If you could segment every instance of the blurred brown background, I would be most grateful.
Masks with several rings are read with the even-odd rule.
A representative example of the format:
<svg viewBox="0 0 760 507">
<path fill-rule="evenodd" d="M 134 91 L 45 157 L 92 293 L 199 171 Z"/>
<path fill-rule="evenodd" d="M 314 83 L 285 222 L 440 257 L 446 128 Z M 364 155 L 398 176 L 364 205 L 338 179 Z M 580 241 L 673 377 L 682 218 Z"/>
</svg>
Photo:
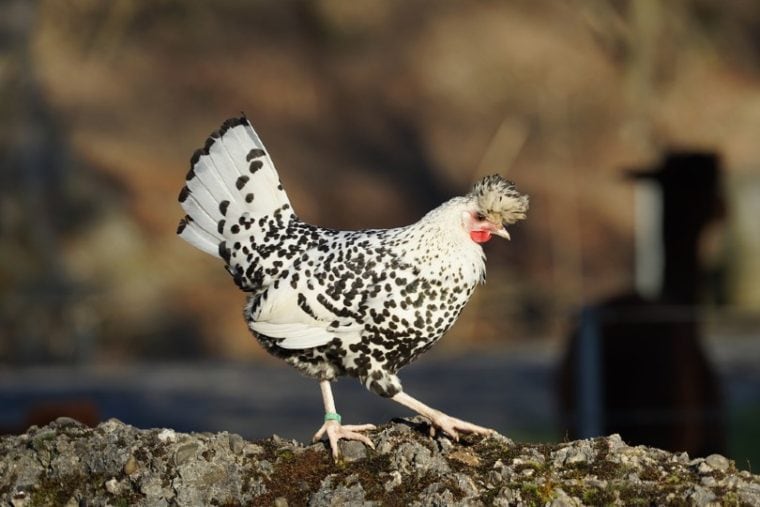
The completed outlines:
<svg viewBox="0 0 760 507">
<path fill-rule="evenodd" d="M 359 2 L 336 0 L 268 2 L 261 1 L 97 0 L 44 1 L 0 0 L 0 357 L 8 407 L 21 404 L 18 388 L 51 374 L 39 365 L 108 369 L 158 361 L 194 360 L 270 365 L 240 317 L 243 300 L 220 263 L 185 244 L 173 234 L 181 212 L 176 200 L 191 154 L 224 119 L 245 111 L 268 147 L 297 212 L 305 221 L 338 228 L 390 227 L 407 224 L 452 195 L 464 193 L 478 176 L 499 171 L 532 197 L 528 220 L 512 228 L 512 242 L 487 245 L 489 284 L 479 289 L 457 325 L 431 353 L 439 358 L 518 352 L 529 362 L 544 357 L 547 376 L 565 344 L 573 314 L 582 307 L 636 285 L 636 212 L 633 183 L 624 179 L 624 170 L 657 165 L 668 149 L 715 150 L 722 160 L 726 214 L 701 237 L 698 255 L 705 272 L 698 303 L 709 355 L 725 378 L 731 421 L 732 446 L 757 448 L 760 401 L 752 371 L 760 365 L 760 141 L 760 3 L 716 0 L 418 1 Z M 559 437 L 556 428 L 524 434 Z M 356 403 L 377 403 L 369 393 Z"/>
</svg>

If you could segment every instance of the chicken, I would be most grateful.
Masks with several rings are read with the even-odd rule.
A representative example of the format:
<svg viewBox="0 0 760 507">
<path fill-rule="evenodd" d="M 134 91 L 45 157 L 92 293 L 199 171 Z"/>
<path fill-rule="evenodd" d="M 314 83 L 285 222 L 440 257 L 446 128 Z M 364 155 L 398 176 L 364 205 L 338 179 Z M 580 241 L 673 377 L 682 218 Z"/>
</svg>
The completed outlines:
<svg viewBox="0 0 760 507">
<path fill-rule="evenodd" d="M 320 383 L 325 411 L 324 423 L 315 435 L 315 441 L 326 435 L 334 457 L 339 457 L 338 439 L 354 439 L 373 447 L 365 432 L 374 428 L 373 424 L 343 425 L 335 407 L 330 382 L 345 374 L 359 379 L 368 390 L 406 406 L 431 421 L 431 435 L 440 430 L 458 441 L 459 432 L 485 434 L 492 430 L 446 415 L 406 394 L 396 373 L 432 346 L 452 326 L 478 283 L 485 280 L 485 257 L 481 245 L 493 236 L 510 239 L 505 226 L 525 218 L 529 197 L 518 192 L 512 183 L 497 175 L 483 177 L 466 196 L 452 198 L 410 226 L 384 230 L 338 231 L 303 223 L 294 212 L 269 155 L 245 116 L 228 120 L 195 153 L 178 201 L 187 214 L 180 222 L 177 233 L 193 246 L 223 260 L 238 287 L 249 294 L 243 314 L 252 333 L 266 350 Z"/>
</svg>

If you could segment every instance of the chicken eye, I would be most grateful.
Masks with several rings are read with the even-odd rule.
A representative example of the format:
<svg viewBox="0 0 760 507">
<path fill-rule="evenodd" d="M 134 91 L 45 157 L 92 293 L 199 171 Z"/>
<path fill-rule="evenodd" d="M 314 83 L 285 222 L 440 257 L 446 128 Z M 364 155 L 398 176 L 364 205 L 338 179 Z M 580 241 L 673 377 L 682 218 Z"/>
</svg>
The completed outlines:
<svg viewBox="0 0 760 507">
<path fill-rule="evenodd" d="M 487 218 L 486 217 L 483 213 L 479 212 L 477 212 L 475 216 L 476 220 L 479 221 L 483 221 Z"/>
</svg>

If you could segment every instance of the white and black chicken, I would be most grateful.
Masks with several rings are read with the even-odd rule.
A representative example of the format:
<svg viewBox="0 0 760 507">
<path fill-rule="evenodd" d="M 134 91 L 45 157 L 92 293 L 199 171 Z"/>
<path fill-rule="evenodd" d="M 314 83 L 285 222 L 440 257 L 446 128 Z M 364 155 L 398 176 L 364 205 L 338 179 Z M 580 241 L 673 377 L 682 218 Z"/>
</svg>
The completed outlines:
<svg viewBox="0 0 760 507">
<path fill-rule="evenodd" d="M 518 192 L 512 183 L 497 175 L 481 178 L 467 195 L 450 199 L 409 226 L 384 230 L 337 231 L 304 223 L 295 214 L 268 153 L 246 117 L 228 119 L 194 155 L 179 200 L 187 216 L 181 220 L 177 233 L 193 246 L 222 259 L 238 287 L 249 294 L 244 313 L 248 326 L 265 349 L 321 383 L 326 419 L 314 439 L 327 435 L 334 456 L 338 458 L 338 439 L 355 439 L 372 446 L 371 440 L 361 432 L 373 429 L 373 425 L 341 425 L 329 382 L 344 374 L 358 378 L 369 390 L 403 404 L 430 420 L 432 432 L 436 427 L 457 440 L 459 432 L 487 433 L 491 430 L 447 415 L 420 402 L 404 392 L 396 372 L 434 344 L 453 325 L 477 284 L 485 280 L 485 258 L 481 245 L 494 235 L 510 239 L 505 226 L 525 218 L 529 197 Z"/>
</svg>

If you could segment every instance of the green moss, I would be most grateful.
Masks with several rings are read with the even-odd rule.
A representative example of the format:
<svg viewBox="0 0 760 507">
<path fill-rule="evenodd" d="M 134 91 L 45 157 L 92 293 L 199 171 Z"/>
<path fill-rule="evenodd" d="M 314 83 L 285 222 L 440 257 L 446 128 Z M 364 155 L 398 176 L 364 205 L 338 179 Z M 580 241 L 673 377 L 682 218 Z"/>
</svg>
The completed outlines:
<svg viewBox="0 0 760 507">
<path fill-rule="evenodd" d="M 554 491 L 556 486 L 550 481 L 526 481 L 528 482 L 514 483 L 510 484 L 509 487 L 520 491 L 523 501 L 528 503 L 530 505 L 545 505 L 553 500 L 556 495 Z"/>
<path fill-rule="evenodd" d="M 297 505 L 306 504 L 310 495 L 318 489 L 321 482 L 330 472 L 332 464 L 327 452 L 319 452 L 313 449 L 308 449 L 296 456 L 290 451 L 279 450 L 274 442 L 267 440 L 258 443 L 264 448 L 265 452 L 260 458 L 273 462 L 274 472 L 271 477 L 264 482 L 268 493 L 256 497 L 252 502 L 257 505 L 272 505 L 276 498 L 284 496 L 289 502 Z M 244 484 L 244 488 L 250 490 L 250 481 Z"/>
<path fill-rule="evenodd" d="M 52 441 L 58 437 L 58 433 L 54 430 L 50 429 L 46 429 L 36 433 L 31 440 L 31 447 L 37 451 L 47 450 Z"/>
<path fill-rule="evenodd" d="M 281 449 L 276 451 L 276 453 L 277 459 L 285 461 L 290 461 L 294 459 L 295 455 L 290 449 Z"/>
<path fill-rule="evenodd" d="M 65 505 L 75 494 L 86 498 L 90 492 L 104 485 L 106 478 L 98 474 L 76 475 L 72 474 L 56 480 L 47 477 L 43 478 L 30 493 L 30 507 L 38 507 L 54 505 Z M 132 489 L 109 499 L 110 504 L 116 506 L 125 506 L 134 505 L 144 498 L 141 494 Z"/>
<path fill-rule="evenodd" d="M 385 490 L 385 478 L 381 475 L 384 471 L 386 474 L 390 466 L 390 456 L 377 454 L 371 451 L 368 459 L 350 463 L 343 462 L 337 477 L 338 480 L 342 480 L 349 475 L 356 474 L 364 489 L 368 500 L 381 500 L 388 494 Z"/>
<path fill-rule="evenodd" d="M 515 468 L 519 470 L 530 468 L 540 471 L 544 470 L 547 466 L 548 458 L 551 450 L 550 446 L 542 444 L 521 444 L 517 443 L 510 445 L 503 441 L 498 439 L 483 437 L 476 437 L 480 439 L 474 443 L 471 447 L 473 451 L 480 459 L 480 464 L 476 469 L 482 473 L 486 473 L 493 469 L 494 464 L 499 460 L 508 465 L 516 458 L 528 455 L 532 455 L 534 450 L 545 458 L 543 463 L 537 460 L 533 461 L 529 461 Z"/>
<path fill-rule="evenodd" d="M 656 481 L 660 480 L 660 473 L 656 467 L 649 465 L 644 465 L 639 475 L 640 479 L 646 481 Z"/>
<path fill-rule="evenodd" d="M 271 505 L 277 497 L 284 497 L 292 505 L 305 505 L 313 493 L 317 491 L 322 481 L 328 476 L 332 476 L 334 486 L 343 483 L 347 477 L 354 475 L 363 488 L 367 500 L 376 501 L 385 506 L 394 507 L 405 506 L 416 500 L 420 492 L 441 479 L 431 474 L 409 476 L 389 494 L 385 489 L 390 467 L 390 456 L 367 449 L 367 458 L 351 462 L 341 460 L 335 463 L 327 450 L 308 448 L 304 451 L 296 453 L 288 449 L 281 449 L 272 441 L 256 442 L 263 447 L 265 451 L 261 458 L 273 462 L 274 472 L 271 480 L 266 480 L 267 493 L 254 498 L 252 503 L 258 505 Z M 464 493 L 453 480 L 445 481 L 445 487 L 458 499 L 464 498 Z M 430 446 L 432 440 L 419 436 L 419 443 Z M 250 480 L 243 486 L 250 491 Z M 410 438 L 418 439 L 417 433 L 413 433 Z"/>
<path fill-rule="evenodd" d="M 479 500 L 485 505 L 493 505 L 493 504 L 501 489 L 497 487 L 498 488 L 494 488 L 486 490 L 480 495 Z"/>
<path fill-rule="evenodd" d="M 718 496 L 721 500 L 721 504 L 724 506 L 738 506 L 742 505 L 742 502 L 738 495 L 733 491 L 729 491 L 722 494 L 718 494 Z"/>
<path fill-rule="evenodd" d="M 589 486 L 584 484 L 576 485 L 566 485 L 566 484 L 561 487 L 568 495 L 581 499 L 582 502 L 587 505 L 608 505 L 614 502 L 616 496 L 614 490 L 610 488 L 603 488 L 595 486 Z"/>
<path fill-rule="evenodd" d="M 670 485 L 678 485 L 683 483 L 684 481 L 683 479 L 679 474 L 675 473 L 671 473 L 664 479 L 664 483 Z"/>
<path fill-rule="evenodd" d="M 213 506 L 224 507 L 239 507 L 243 505 L 239 500 L 228 498 L 223 501 L 211 500 L 210 504 Z"/>
<path fill-rule="evenodd" d="M 609 485 L 617 491 L 622 502 L 626 505 L 673 505 L 673 500 L 667 500 L 668 494 L 681 492 L 682 488 L 670 486 L 661 483 L 645 484 L 634 484 L 624 481 L 617 481 Z"/>
<path fill-rule="evenodd" d="M 133 504 L 133 500 L 130 499 L 125 497 L 120 497 L 110 500 L 109 505 L 111 505 L 114 507 L 129 507 Z"/>
<path fill-rule="evenodd" d="M 533 444 L 512 444 L 501 439 L 467 436 L 450 450 L 477 456 L 477 461 L 450 459 L 448 463 L 453 472 L 460 472 L 479 480 L 485 480 L 499 460 L 516 472 L 499 481 L 495 487 L 484 491 L 480 499 L 487 505 L 493 502 L 504 486 L 517 493 L 526 505 L 545 505 L 557 498 L 558 488 L 588 505 L 609 505 L 616 502 L 626 505 L 688 505 L 685 496 L 692 485 L 698 483 L 701 477 L 695 470 L 657 453 L 637 466 L 610 461 L 609 445 L 603 438 L 591 442 L 596 456 L 588 461 L 557 466 L 550 456 L 560 448 L 555 445 Z M 263 451 L 257 457 L 244 459 L 242 491 L 253 505 L 272 505 L 276 498 L 285 497 L 291 505 L 305 505 L 327 477 L 331 478 L 334 487 L 346 483 L 349 477 L 363 488 L 366 499 L 393 507 L 407 505 L 419 499 L 420 494 L 432 484 L 440 483 L 440 493 L 447 489 L 458 503 L 466 494 L 458 486 L 453 475 L 442 477 L 434 473 L 405 475 L 403 482 L 388 493 L 385 489 L 394 454 L 380 454 L 368 448 L 365 459 L 334 462 L 326 446 L 314 446 L 303 449 L 273 439 L 257 442 Z M 73 498 L 86 498 L 97 492 L 104 492 L 105 482 L 109 477 L 85 475 L 70 469 L 71 475 L 55 480 L 43 478 L 30 493 L 30 505 L 61 505 Z M 133 455 L 148 467 L 160 454 L 167 455 L 166 444 L 155 439 L 142 446 L 134 447 Z M 145 498 L 134 483 L 125 481 L 121 495 L 108 497 L 109 503 L 116 506 L 137 504 Z M 442 443 L 417 431 L 403 434 L 403 441 L 414 442 L 433 450 Z M 50 433 L 38 432 L 37 455 L 41 459 L 54 451 Z M 736 492 L 712 487 L 723 505 L 742 505 Z M 177 470 L 170 458 L 160 480 L 168 487 Z M 240 499 L 228 498 L 215 503 L 221 506 L 239 505 Z M 267 462 L 271 474 L 261 472 L 260 460 Z M 729 474 L 713 471 L 711 475 L 719 481 Z M 267 492 L 254 498 L 249 498 L 254 490 Z M 633 481 L 628 478 L 634 472 L 642 481 Z M 605 483 L 589 481 L 590 476 Z M 206 459 L 214 458 L 210 452 Z"/>
<path fill-rule="evenodd" d="M 581 498 L 583 503 L 589 505 L 610 505 L 616 500 L 616 494 L 608 489 L 596 488 L 592 487 L 583 490 L 578 494 L 574 495 Z"/>
<path fill-rule="evenodd" d="M 4 484 L 0 483 L 0 497 L 5 496 L 10 494 L 12 488 L 11 485 L 16 483 L 18 479 L 18 475 L 16 471 L 12 470 L 9 475 L 6 479 Z"/>
</svg>

